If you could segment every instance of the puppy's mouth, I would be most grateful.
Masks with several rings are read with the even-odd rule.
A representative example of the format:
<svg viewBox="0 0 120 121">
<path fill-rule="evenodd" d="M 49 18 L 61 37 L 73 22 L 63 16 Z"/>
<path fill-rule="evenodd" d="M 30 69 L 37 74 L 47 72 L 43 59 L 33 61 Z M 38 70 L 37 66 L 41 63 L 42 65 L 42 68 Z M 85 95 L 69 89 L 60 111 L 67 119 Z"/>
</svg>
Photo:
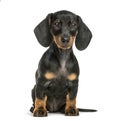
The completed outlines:
<svg viewBox="0 0 120 121">
<path fill-rule="evenodd" d="M 68 49 L 72 46 L 66 45 L 59 45 L 59 48 L 66 50 L 64 49 Z"/>
<path fill-rule="evenodd" d="M 75 39 L 75 37 L 74 36 L 70 36 L 69 40 L 67 42 L 62 40 L 61 36 L 59 35 L 55 36 L 53 36 L 54 41 L 58 48 L 65 49 L 63 50 L 68 49 L 70 49 L 72 46 Z"/>
</svg>

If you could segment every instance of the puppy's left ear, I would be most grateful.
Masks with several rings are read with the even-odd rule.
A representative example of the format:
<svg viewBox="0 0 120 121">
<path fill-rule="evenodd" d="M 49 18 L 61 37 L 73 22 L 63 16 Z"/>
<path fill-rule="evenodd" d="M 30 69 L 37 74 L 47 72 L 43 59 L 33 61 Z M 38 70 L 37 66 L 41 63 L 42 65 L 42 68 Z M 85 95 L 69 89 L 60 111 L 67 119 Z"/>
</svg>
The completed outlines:
<svg viewBox="0 0 120 121">
<path fill-rule="evenodd" d="M 87 49 L 87 47 L 89 44 L 92 37 L 92 34 L 88 27 L 83 23 L 82 19 L 78 16 L 77 15 L 78 26 L 79 24 L 78 31 L 78 35 L 77 33 L 75 44 L 77 49 L 80 50 L 84 50 L 86 47 Z"/>
<path fill-rule="evenodd" d="M 52 37 L 50 31 L 50 26 L 52 14 L 48 14 L 46 18 L 41 22 L 38 24 L 34 30 L 34 32 L 38 41 L 42 46 L 47 47 L 51 44 L 52 40 Z"/>
</svg>

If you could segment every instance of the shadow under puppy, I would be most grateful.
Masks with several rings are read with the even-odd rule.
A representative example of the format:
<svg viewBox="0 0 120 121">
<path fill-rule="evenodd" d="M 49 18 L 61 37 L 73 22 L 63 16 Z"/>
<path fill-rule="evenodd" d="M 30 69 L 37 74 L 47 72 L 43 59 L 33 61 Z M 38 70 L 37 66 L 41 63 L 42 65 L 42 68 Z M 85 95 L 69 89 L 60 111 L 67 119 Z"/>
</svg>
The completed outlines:
<svg viewBox="0 0 120 121">
<path fill-rule="evenodd" d="M 71 116 L 75 116 L 79 115 L 79 111 L 86 111 L 91 112 L 97 110 L 87 109 L 78 109 L 76 106 L 76 97 L 78 89 L 78 88 L 79 66 L 76 58 L 73 52 L 72 47 L 72 46 L 75 40 L 76 49 L 80 50 L 84 50 L 88 45 L 89 44 L 92 37 L 91 31 L 89 29 L 83 22 L 81 18 L 73 13 L 68 11 L 57 11 L 59 12 L 48 14 L 47 16 L 35 29 L 34 31 L 38 41 L 42 46 L 47 47 L 49 46 L 48 50 L 45 52 L 40 61 L 36 73 L 36 84 L 33 89 L 32 91 L 33 107 L 31 108 L 31 112 L 33 112 L 33 116 L 41 117 L 43 116 L 47 116 L 47 111 L 54 112 L 60 112 L 65 113 L 65 115 Z"/>
</svg>

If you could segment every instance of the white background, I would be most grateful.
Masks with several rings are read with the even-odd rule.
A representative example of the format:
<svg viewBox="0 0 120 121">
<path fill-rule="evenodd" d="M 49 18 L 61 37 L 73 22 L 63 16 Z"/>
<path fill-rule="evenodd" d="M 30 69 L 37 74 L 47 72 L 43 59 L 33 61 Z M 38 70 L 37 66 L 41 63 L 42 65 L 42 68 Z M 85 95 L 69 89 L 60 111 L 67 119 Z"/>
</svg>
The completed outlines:
<svg viewBox="0 0 120 121">
<path fill-rule="evenodd" d="M 67 120 L 71 121 L 75 120 L 86 121 L 101 121 L 105 120 L 118 121 L 120 120 L 120 59 L 120 5 L 119 0 L 1 0 L 0 3 L 0 120 L 6 121 L 9 120 L 13 121 L 18 120 L 24 121 L 47 120 Z M 89 46 L 86 50 L 82 51 L 78 51 L 75 47 L 73 48 L 80 65 L 81 71 L 79 86 L 79 90 L 77 98 L 77 106 L 83 108 L 93 108 L 98 109 L 98 113 L 80 113 L 80 116 L 76 117 L 66 117 L 62 114 L 48 114 L 48 118 L 34 118 L 28 109 L 32 106 L 31 91 L 35 82 L 34 76 L 40 59 L 42 55 L 46 50 L 48 48 L 44 48 L 38 43 L 33 31 L 34 27 L 48 15 L 46 14 L 58 11 L 63 9 L 71 11 L 81 16 L 83 20 L 88 26 L 93 33 L 93 37 Z"/>
</svg>

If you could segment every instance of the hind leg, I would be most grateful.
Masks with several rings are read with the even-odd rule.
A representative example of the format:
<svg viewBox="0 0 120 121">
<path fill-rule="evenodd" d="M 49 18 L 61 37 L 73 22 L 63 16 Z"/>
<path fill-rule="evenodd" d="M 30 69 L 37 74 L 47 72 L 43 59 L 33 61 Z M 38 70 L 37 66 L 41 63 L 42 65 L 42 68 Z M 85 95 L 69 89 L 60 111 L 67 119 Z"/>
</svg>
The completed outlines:
<svg viewBox="0 0 120 121">
<path fill-rule="evenodd" d="M 36 85 L 35 85 L 31 92 L 33 102 L 33 106 L 31 107 L 30 112 L 34 113 L 33 112 L 35 107 L 35 91 Z"/>
<path fill-rule="evenodd" d="M 31 94 L 33 102 L 33 106 L 30 108 L 30 112 L 34 113 L 33 112 L 35 107 L 35 95 L 36 85 L 35 85 L 31 92 Z M 38 77 L 38 69 L 35 74 L 36 83 L 37 83 Z"/>
</svg>

